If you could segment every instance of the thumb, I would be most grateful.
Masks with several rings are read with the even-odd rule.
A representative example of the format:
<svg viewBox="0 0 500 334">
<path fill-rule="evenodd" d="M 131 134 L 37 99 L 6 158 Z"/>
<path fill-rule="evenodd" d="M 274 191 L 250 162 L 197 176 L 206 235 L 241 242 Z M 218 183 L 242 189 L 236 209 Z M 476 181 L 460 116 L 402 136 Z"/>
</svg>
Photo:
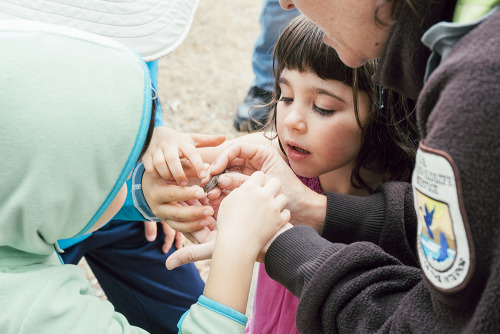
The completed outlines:
<svg viewBox="0 0 500 334">
<path fill-rule="evenodd" d="M 212 257 L 215 241 L 210 241 L 212 242 L 196 245 L 186 246 L 176 251 L 170 255 L 167 259 L 165 264 L 168 270 L 171 270 L 185 264 L 199 261 L 209 259 Z"/>
<path fill-rule="evenodd" d="M 226 140 L 226 136 L 224 134 L 212 135 L 200 134 L 193 133 L 189 134 L 194 143 L 195 147 L 210 147 L 217 146 L 221 144 Z"/>
</svg>

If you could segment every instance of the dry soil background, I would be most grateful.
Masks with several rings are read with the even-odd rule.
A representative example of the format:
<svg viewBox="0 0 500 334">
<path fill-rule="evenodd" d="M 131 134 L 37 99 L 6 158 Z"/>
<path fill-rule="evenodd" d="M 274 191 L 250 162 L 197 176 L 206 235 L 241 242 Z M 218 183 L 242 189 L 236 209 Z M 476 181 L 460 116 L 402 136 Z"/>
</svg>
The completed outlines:
<svg viewBox="0 0 500 334">
<path fill-rule="evenodd" d="M 247 0 L 201 0 L 190 31 L 184 43 L 175 51 L 159 61 L 159 94 L 163 109 L 165 125 L 184 132 L 192 132 L 210 134 L 224 133 L 230 139 L 242 134 L 233 129 L 233 117 L 238 105 L 245 96 L 253 78 L 251 59 L 254 41 L 259 32 L 259 15 L 263 1 Z M 102 298 L 106 297 L 86 262 L 82 259 L 80 266 L 85 272 L 97 295 Z M 202 277 L 206 278 L 209 268 L 209 260 L 198 264 Z"/>
<path fill-rule="evenodd" d="M 166 124 L 186 132 L 198 132 L 210 134 L 225 133 L 229 139 L 240 134 L 233 129 L 232 121 L 236 108 L 246 94 L 252 79 L 251 58 L 254 41 L 259 31 L 259 15 L 262 1 L 240 0 L 236 1 L 220 0 L 201 0 L 190 32 L 185 41 L 176 51 L 160 60 L 160 69 L 159 88 Z"/>
</svg>

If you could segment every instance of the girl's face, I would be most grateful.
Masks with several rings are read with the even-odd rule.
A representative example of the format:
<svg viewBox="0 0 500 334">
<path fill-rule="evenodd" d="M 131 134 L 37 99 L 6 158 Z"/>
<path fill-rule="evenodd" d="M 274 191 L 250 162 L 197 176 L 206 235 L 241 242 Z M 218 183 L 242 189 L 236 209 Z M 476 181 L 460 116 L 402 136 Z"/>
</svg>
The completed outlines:
<svg viewBox="0 0 500 334">
<path fill-rule="evenodd" d="M 361 130 L 356 120 L 354 109 L 352 87 L 335 80 L 323 80 L 313 73 L 284 69 L 280 77 L 279 83 L 281 90 L 281 95 L 277 107 L 277 133 L 293 170 L 299 175 L 306 177 L 314 177 L 334 171 L 343 173 L 342 175 L 349 176 L 355 160 L 361 148 Z M 360 91 L 358 95 L 358 109 L 360 120 L 363 125 L 368 114 L 370 103 L 369 98 L 366 92 Z"/>
<path fill-rule="evenodd" d="M 348 66 L 352 68 L 358 67 L 368 60 L 379 58 L 382 54 L 387 37 L 390 29 L 390 25 L 380 26 L 375 23 L 375 9 L 377 0 L 280 0 L 281 7 L 285 9 L 291 9 L 296 7 L 306 16 L 321 28 L 325 33 L 324 41 L 336 50 L 341 60 Z M 378 15 L 379 19 L 383 22 L 390 22 L 391 2 L 386 2 L 379 8 Z"/>
</svg>

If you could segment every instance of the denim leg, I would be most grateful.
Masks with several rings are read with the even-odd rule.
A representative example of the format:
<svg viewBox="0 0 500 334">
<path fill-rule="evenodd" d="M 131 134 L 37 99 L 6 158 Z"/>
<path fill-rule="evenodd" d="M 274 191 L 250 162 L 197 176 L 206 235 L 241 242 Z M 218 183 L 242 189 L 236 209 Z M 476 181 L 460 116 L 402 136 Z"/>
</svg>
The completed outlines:
<svg viewBox="0 0 500 334">
<path fill-rule="evenodd" d="M 255 42 L 252 60 L 252 65 L 255 76 L 252 86 L 256 86 L 262 89 L 269 91 L 273 90 L 274 79 L 272 71 L 273 60 L 272 55 L 274 46 L 280 34 L 291 20 L 295 17 L 300 14 L 297 9 L 289 10 L 284 10 L 281 8 L 278 0 L 264 0 L 262 10 L 260 16 L 260 21 L 261 31 Z"/>
</svg>

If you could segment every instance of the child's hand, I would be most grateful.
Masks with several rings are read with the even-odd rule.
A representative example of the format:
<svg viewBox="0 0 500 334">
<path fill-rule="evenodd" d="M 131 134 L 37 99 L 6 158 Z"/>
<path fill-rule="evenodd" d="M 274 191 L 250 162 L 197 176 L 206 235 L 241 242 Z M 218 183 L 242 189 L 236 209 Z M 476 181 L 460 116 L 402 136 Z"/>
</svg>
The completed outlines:
<svg viewBox="0 0 500 334">
<path fill-rule="evenodd" d="M 254 260 L 260 251 L 278 230 L 290 220 L 290 212 L 286 209 L 287 199 L 285 195 L 279 193 L 281 186 L 281 182 L 277 179 L 273 178 L 266 182 L 266 176 L 261 172 L 254 172 L 250 178 L 237 189 L 233 190 L 222 202 L 218 212 L 217 227 L 218 233 L 216 243 L 221 244 L 228 243 L 236 245 L 247 252 L 253 252 Z"/>
<path fill-rule="evenodd" d="M 173 245 L 178 249 L 182 248 L 184 243 L 184 237 L 182 233 L 177 231 L 173 229 L 165 222 L 161 222 L 162 228 L 165 235 L 163 244 L 162 245 L 162 252 L 166 254 L 170 250 Z M 157 236 L 157 223 L 150 221 L 144 221 L 145 235 L 146 239 L 150 242 L 156 241 Z"/>
<path fill-rule="evenodd" d="M 150 144 L 142 159 L 146 171 L 156 178 L 173 179 L 181 186 L 187 185 L 188 181 L 185 173 L 202 178 L 206 176 L 205 167 L 200 155 L 196 149 L 198 147 L 218 146 L 225 141 L 225 135 L 212 135 L 192 134 L 182 133 L 164 126 L 154 128 L 153 136 Z M 181 162 L 184 157 L 186 159 Z"/>
<path fill-rule="evenodd" d="M 189 232 L 197 230 L 205 226 L 214 225 L 212 216 L 215 212 L 211 205 L 205 199 L 206 195 L 199 186 L 181 187 L 171 181 L 166 180 L 162 178 L 154 178 L 148 173 L 144 173 L 142 180 L 142 190 L 147 203 L 154 215 L 170 225 L 174 229 L 181 232 Z M 197 202 L 197 205 L 189 205 L 185 203 Z"/>
<path fill-rule="evenodd" d="M 212 231 L 207 228 L 190 233 L 186 235 L 195 245 L 183 247 L 172 254 L 167 258 L 166 265 L 170 270 L 187 263 L 208 259 L 212 257 L 216 240 L 223 249 L 226 245 L 239 247 L 251 253 L 251 257 L 262 261 L 271 240 L 284 230 L 283 226 L 290 220 L 290 212 L 284 208 L 287 201 L 284 195 L 278 194 L 280 183 L 277 179 L 272 179 L 266 183 L 265 176 L 260 172 L 256 172 L 239 188 L 231 192 L 223 201 L 218 213 L 217 230 Z"/>
</svg>

